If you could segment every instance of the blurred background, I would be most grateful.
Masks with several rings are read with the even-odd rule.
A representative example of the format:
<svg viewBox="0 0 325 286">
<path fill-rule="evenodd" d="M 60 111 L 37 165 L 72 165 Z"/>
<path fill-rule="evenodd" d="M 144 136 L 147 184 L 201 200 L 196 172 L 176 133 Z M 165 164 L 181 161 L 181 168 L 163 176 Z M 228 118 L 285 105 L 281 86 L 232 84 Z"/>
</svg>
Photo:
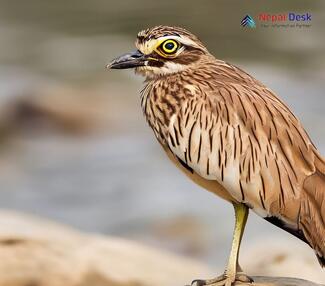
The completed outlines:
<svg viewBox="0 0 325 286">
<path fill-rule="evenodd" d="M 136 35 L 141 29 L 160 24 L 183 26 L 199 36 L 215 56 L 241 67 L 271 88 L 287 103 L 301 120 L 321 153 L 325 155 L 325 56 L 325 1 L 204 1 L 184 0 L 176 1 L 126 0 L 120 1 L 98 0 L 89 1 L 83 0 L 56 1 L 34 0 L 27 1 L 0 0 L 0 208 L 21 211 L 52 219 L 88 231 L 118 236 L 138 241 L 203 261 L 214 267 L 225 265 L 230 246 L 233 224 L 233 207 L 195 185 L 170 163 L 153 136 L 144 119 L 140 108 L 139 95 L 143 79 L 135 76 L 132 71 L 106 71 L 105 66 L 112 58 L 133 49 Z M 308 28 L 263 28 L 245 29 L 240 26 L 241 20 L 247 13 L 254 17 L 262 12 L 271 13 L 300 12 L 312 14 L 312 26 Z M 287 234 L 252 214 L 245 232 L 243 248 L 265 238 L 297 241 Z"/>
</svg>

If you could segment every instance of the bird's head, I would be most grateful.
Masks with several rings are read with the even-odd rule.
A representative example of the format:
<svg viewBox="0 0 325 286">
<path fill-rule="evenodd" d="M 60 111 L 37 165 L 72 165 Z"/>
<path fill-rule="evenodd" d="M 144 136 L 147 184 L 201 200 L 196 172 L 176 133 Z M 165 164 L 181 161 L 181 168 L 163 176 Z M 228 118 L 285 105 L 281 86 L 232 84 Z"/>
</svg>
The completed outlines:
<svg viewBox="0 0 325 286">
<path fill-rule="evenodd" d="M 157 26 L 139 32 L 135 43 L 137 50 L 120 56 L 107 65 L 107 68 L 116 69 L 120 69 L 135 68 L 136 72 L 141 74 L 149 78 L 153 78 L 179 72 L 193 66 L 199 62 L 202 57 L 209 54 L 207 50 L 197 37 L 183 28 L 164 26 Z"/>
</svg>

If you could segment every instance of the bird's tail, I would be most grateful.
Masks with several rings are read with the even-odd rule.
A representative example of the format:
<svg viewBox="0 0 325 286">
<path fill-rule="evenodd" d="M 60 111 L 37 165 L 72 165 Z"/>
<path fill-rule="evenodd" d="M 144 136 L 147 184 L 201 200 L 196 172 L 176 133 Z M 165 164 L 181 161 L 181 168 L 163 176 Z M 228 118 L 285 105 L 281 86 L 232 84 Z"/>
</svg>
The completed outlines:
<svg viewBox="0 0 325 286">
<path fill-rule="evenodd" d="M 302 231 L 307 241 L 315 251 L 319 262 L 322 267 L 325 267 L 325 161 L 319 154 L 315 154 L 315 163 L 316 171 L 305 179 L 304 184 L 304 191 L 302 192 L 299 225 L 299 227 Z"/>
</svg>

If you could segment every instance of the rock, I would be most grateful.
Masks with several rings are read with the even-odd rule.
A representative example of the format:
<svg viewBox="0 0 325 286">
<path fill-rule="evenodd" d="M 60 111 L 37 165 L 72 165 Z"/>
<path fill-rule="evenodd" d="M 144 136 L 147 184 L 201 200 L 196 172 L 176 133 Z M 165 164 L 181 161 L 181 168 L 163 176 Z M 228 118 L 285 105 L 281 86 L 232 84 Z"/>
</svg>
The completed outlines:
<svg viewBox="0 0 325 286">
<path fill-rule="evenodd" d="M 23 96 L 18 97 L 7 104 L 7 120 L 15 129 L 28 131 L 35 130 L 58 131 L 75 134 L 87 133 L 101 128 L 105 124 L 110 124 L 111 119 L 110 114 L 109 96 L 100 96 L 96 90 L 60 85 L 54 86 L 48 85 L 46 86 L 38 86 L 31 90 L 26 90 Z"/>
<path fill-rule="evenodd" d="M 88 285 L 97 286 L 163 286 L 184 285 L 194 277 L 211 277 L 211 270 L 199 263 L 132 242 L 123 239 L 89 234 L 87 235 L 45 220 L 38 219 L 28 215 L 22 215 L 5 211 L 1 211 L 0 216 L 0 286 L 84 286 Z"/>
<path fill-rule="evenodd" d="M 253 277 L 255 282 L 253 284 L 245 283 L 237 284 L 240 285 L 248 285 L 253 286 L 251 285 L 262 286 L 320 286 L 320 284 L 317 284 L 306 280 L 294 278 L 284 277 L 270 277 L 260 276 L 256 276 L 254 277 Z"/>
<path fill-rule="evenodd" d="M 306 244 L 293 237 L 288 236 L 288 238 L 280 237 L 282 238 L 273 237 L 270 239 L 257 240 L 255 243 L 251 242 L 251 246 L 243 247 L 241 253 L 241 264 L 246 272 L 252 275 L 282 276 L 302 278 L 320 283 L 325 283 L 325 275 L 324 270 L 320 266 L 312 249 Z"/>
<path fill-rule="evenodd" d="M 104 84 L 98 83 L 93 85 L 89 83 L 82 86 L 73 84 L 54 83 L 46 79 L 42 79 L 42 83 L 34 82 L 19 89 L 15 92 L 11 91 L 7 91 L 4 96 L 0 97 L 0 136 L 5 138 L 20 132 L 26 134 L 38 132 L 61 132 L 74 135 L 80 135 L 92 133 L 118 132 L 122 129 L 131 130 L 143 126 L 137 122 L 143 122 L 134 118 L 142 118 L 139 105 L 139 98 L 135 96 L 138 86 L 134 83 L 120 88 L 116 83 Z"/>
</svg>

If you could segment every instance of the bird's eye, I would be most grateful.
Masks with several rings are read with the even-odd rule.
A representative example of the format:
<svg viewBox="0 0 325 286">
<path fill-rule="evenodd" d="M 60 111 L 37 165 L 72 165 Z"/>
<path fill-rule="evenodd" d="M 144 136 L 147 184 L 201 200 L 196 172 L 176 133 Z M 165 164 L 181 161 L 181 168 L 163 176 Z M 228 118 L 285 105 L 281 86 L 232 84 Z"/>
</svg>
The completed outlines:
<svg viewBox="0 0 325 286">
<path fill-rule="evenodd" d="M 166 40 L 166 41 L 162 43 L 161 47 L 163 52 L 167 54 L 172 54 L 176 52 L 179 46 L 178 42 L 177 42 L 173 40 Z"/>
</svg>

